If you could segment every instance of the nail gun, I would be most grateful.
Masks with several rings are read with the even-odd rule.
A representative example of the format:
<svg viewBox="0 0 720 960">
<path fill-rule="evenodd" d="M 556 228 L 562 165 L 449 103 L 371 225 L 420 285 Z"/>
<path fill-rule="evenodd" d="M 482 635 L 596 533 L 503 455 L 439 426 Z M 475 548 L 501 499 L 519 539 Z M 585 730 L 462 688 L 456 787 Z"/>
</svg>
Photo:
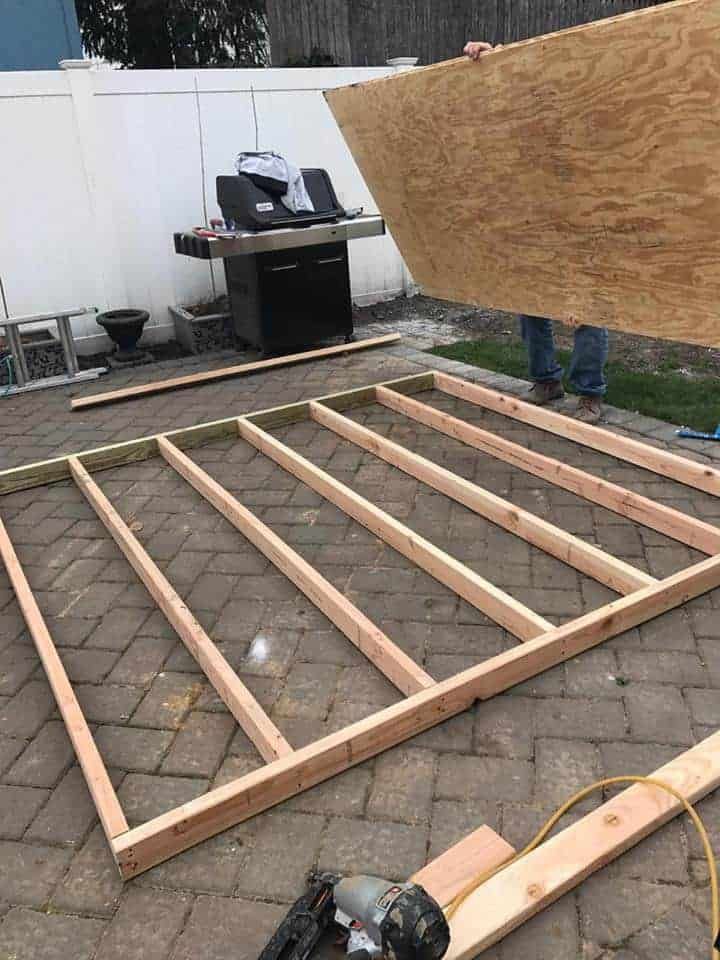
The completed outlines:
<svg viewBox="0 0 720 960">
<path fill-rule="evenodd" d="M 395 884 L 374 877 L 362 876 L 344 879 L 332 874 L 313 874 L 308 878 L 308 892 L 297 900 L 261 954 L 258 960 L 309 960 L 326 930 L 335 926 L 345 942 L 348 960 L 441 960 L 448 948 L 450 940 L 448 924 L 441 908 L 423 888 L 413 883 Z"/>
</svg>

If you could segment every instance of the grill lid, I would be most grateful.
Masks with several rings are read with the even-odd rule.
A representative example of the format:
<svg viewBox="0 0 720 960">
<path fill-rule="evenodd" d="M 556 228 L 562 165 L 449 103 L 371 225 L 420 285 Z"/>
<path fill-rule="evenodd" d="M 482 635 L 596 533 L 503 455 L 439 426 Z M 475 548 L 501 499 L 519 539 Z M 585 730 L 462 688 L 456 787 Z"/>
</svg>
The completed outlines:
<svg viewBox="0 0 720 960">
<path fill-rule="evenodd" d="M 228 228 L 259 231 L 295 226 L 302 227 L 318 223 L 334 221 L 344 216 L 345 212 L 339 203 L 327 170 L 316 168 L 302 170 L 306 187 L 315 208 L 314 212 L 294 214 L 284 206 L 278 197 L 256 185 L 250 178 L 242 174 L 231 176 L 218 176 L 216 180 L 217 200 Z"/>
</svg>

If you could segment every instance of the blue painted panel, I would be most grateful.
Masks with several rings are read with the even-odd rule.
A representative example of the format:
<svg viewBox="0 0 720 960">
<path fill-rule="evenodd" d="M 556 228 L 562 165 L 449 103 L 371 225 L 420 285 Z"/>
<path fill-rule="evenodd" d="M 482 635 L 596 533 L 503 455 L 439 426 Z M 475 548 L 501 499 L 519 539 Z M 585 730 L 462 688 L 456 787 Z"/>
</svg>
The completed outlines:
<svg viewBox="0 0 720 960">
<path fill-rule="evenodd" d="M 65 59 L 80 59 L 83 55 L 74 0 L 0 0 L 0 71 L 19 70 L 46 70 L 58 68 L 58 61 Z"/>
</svg>

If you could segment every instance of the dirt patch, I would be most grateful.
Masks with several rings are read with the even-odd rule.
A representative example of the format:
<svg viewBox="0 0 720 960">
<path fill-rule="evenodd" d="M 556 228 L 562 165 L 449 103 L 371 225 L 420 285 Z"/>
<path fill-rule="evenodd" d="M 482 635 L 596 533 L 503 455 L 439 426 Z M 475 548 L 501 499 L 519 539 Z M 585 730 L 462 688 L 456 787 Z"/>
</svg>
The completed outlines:
<svg viewBox="0 0 720 960">
<path fill-rule="evenodd" d="M 220 313 L 227 313 L 231 310 L 228 295 L 222 295 L 213 300 L 185 307 L 186 310 L 196 317 L 208 316 Z"/>
<path fill-rule="evenodd" d="M 458 340 L 474 340 L 488 337 L 495 340 L 516 342 L 520 339 L 517 319 L 514 314 L 437 300 L 423 296 L 402 298 L 355 310 L 356 323 L 371 322 L 424 327 L 427 331 L 428 324 L 441 325 L 446 336 L 448 327 L 455 327 Z M 676 372 L 686 376 L 720 376 L 720 349 L 648 338 L 610 330 L 610 358 L 637 372 Z M 561 348 L 572 348 L 573 329 L 556 321 L 555 332 L 557 345 Z"/>
</svg>

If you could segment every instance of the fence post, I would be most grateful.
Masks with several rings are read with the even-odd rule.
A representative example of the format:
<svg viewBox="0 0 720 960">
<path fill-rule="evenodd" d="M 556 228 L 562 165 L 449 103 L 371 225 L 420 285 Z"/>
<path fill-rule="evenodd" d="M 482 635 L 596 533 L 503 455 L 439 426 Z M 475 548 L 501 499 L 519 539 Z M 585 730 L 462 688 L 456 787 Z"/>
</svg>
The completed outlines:
<svg viewBox="0 0 720 960">
<path fill-rule="evenodd" d="M 418 57 L 397 57 L 386 60 L 386 62 L 389 67 L 393 68 L 394 72 L 398 74 L 412 70 L 418 63 Z M 402 266 L 403 288 L 406 297 L 413 297 L 419 293 L 419 288 L 412 276 L 405 261 L 401 255 Z"/>
<path fill-rule="evenodd" d="M 93 62 L 89 60 L 65 60 L 59 61 L 60 68 L 66 72 L 73 105 L 73 110 L 88 194 L 92 243 L 85 246 L 91 258 L 87 265 L 95 279 L 95 304 L 100 311 L 110 308 L 110 277 L 114 246 L 113 239 L 113 211 L 109 191 L 103 188 L 103 177 L 94 102 Z M 123 304 L 111 304 L 118 307 Z M 72 225 L 68 224 L 69 232 Z"/>
</svg>

